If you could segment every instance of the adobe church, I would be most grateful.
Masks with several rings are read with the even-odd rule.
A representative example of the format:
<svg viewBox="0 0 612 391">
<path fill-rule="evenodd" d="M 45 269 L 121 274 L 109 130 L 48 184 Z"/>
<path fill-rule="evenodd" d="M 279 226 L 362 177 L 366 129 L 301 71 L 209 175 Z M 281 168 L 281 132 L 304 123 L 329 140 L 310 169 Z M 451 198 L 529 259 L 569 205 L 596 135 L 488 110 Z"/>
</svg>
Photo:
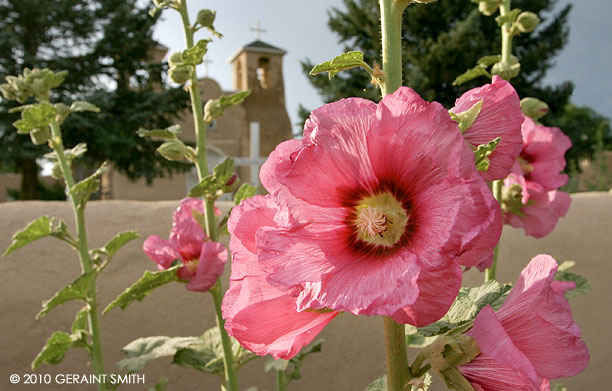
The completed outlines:
<svg viewBox="0 0 612 391">
<path fill-rule="evenodd" d="M 223 91 L 215 80 L 205 77 L 199 80 L 203 102 L 239 91 L 250 90 L 252 94 L 240 105 L 231 107 L 225 110 L 223 116 L 212 122 L 207 130 L 207 156 L 210 169 L 228 157 L 235 158 L 238 174 L 242 183 L 258 184 L 258 174 L 260 166 L 279 143 L 292 138 L 291 123 L 286 109 L 285 100 L 282 62 L 285 51 L 258 39 L 240 48 L 227 60 L 232 66 L 233 80 L 233 91 Z M 183 198 L 191 188 L 198 183 L 195 167 L 190 173 L 155 179 L 150 186 L 143 179 L 133 182 L 116 172 L 111 170 L 103 179 L 102 189 L 104 199 L 150 200 L 170 200 Z M 195 142 L 195 132 L 191 110 L 187 110 L 179 122 L 182 128 L 181 140 Z M 159 47 L 153 55 L 153 61 L 161 63 L 167 52 L 167 48 Z"/>
</svg>

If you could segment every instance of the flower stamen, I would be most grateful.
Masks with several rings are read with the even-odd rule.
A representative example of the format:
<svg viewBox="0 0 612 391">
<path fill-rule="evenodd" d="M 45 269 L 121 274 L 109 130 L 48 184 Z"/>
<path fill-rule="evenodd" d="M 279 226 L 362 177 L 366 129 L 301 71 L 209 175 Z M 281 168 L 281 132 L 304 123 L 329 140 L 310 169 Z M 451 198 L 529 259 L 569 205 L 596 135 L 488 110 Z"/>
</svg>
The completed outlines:
<svg viewBox="0 0 612 391">
<path fill-rule="evenodd" d="M 386 216 L 380 208 L 376 207 L 366 206 L 360 210 L 355 221 L 355 223 L 362 236 L 372 238 L 386 231 L 389 222 Z"/>
</svg>

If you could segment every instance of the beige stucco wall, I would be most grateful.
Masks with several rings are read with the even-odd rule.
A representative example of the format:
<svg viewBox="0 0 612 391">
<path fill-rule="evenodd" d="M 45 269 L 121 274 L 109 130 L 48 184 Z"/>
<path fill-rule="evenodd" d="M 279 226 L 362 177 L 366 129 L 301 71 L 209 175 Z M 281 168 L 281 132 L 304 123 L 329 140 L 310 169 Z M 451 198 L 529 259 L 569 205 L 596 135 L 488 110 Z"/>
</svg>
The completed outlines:
<svg viewBox="0 0 612 391">
<path fill-rule="evenodd" d="M 517 274 L 530 258 L 539 253 L 549 253 L 560 259 L 571 259 L 577 262 L 575 271 L 588 277 L 595 288 L 589 294 L 572 300 L 573 312 L 591 352 L 591 363 L 585 372 L 574 378 L 563 381 L 570 391 L 607 389 L 612 341 L 609 330 L 612 319 L 612 305 L 609 285 L 612 280 L 612 193 L 584 193 L 572 195 L 573 204 L 567 217 L 560 222 L 555 232 L 540 241 L 528 238 L 519 230 L 505 228 L 502 240 L 499 271 L 501 280 L 514 281 Z M 60 242 L 46 237 L 0 260 L 0 386 L 0 390 L 46 390 L 50 391 L 95 390 L 93 386 L 46 385 L 42 386 L 11 385 L 8 380 L 10 374 L 32 373 L 28 366 L 50 334 L 57 330 L 68 330 L 80 304 L 70 303 L 54 310 L 41 320 L 34 319 L 42 300 L 47 299 L 80 273 L 76 254 Z M 361 391 L 384 370 L 384 351 L 381 319 L 343 315 L 332 321 L 321 334 L 325 341 L 322 353 L 310 356 L 302 367 L 303 378 L 290 386 L 291 391 L 322 390 Z M 181 284 L 172 284 L 158 289 L 140 303 L 135 303 L 125 311 L 114 310 L 102 319 L 102 330 L 105 346 L 104 351 L 109 374 L 122 355 L 120 348 L 137 337 L 156 335 L 196 335 L 215 324 L 210 295 L 187 292 Z M 176 201 L 156 202 L 110 201 L 106 202 L 91 202 L 86 210 L 91 246 L 101 246 L 116 232 L 129 229 L 138 229 L 142 237 L 121 250 L 99 279 L 100 302 L 103 306 L 141 276 L 145 269 L 154 269 L 154 264 L 139 250 L 145 237 L 154 233 L 167 238 Z M 72 212 L 67 202 L 16 202 L 0 204 L 0 252 L 9 245 L 11 234 L 42 214 L 57 216 L 72 224 Z M 163 375 L 170 379 L 167 391 L 219 390 L 217 377 L 170 365 L 170 358 L 150 364 L 145 370 L 146 385 L 125 386 L 119 390 L 146 390 Z M 263 359 L 247 364 L 240 375 L 242 391 L 254 385 L 267 390 L 274 390 L 274 374 L 262 372 Z M 90 373 L 86 355 L 80 351 L 69 351 L 64 362 L 56 366 L 42 366 L 35 373 Z M 468 283 L 480 282 L 482 275 L 472 271 L 465 277 Z"/>
</svg>

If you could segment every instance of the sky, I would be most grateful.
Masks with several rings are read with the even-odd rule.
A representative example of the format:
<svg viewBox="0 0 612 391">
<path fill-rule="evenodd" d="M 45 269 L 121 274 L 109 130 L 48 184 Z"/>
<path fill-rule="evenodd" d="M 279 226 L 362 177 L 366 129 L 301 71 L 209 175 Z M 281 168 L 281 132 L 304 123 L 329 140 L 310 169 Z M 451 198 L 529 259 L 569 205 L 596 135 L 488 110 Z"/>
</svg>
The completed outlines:
<svg viewBox="0 0 612 391">
<path fill-rule="evenodd" d="M 261 40 L 288 51 L 284 58 L 284 75 L 287 110 L 293 125 L 298 121 L 297 110 L 299 103 L 312 110 L 324 104 L 302 71 L 299 61 L 308 58 L 315 63 L 326 61 L 342 52 L 342 44 L 338 42 L 338 38 L 327 26 L 327 12 L 332 6 L 344 9 L 341 0 L 313 0 L 309 1 L 281 0 L 190 0 L 188 4 L 192 22 L 200 8 L 208 8 L 218 11 L 214 27 L 225 36 L 209 44 L 208 58 L 212 61 L 208 66 L 208 76 L 216 80 L 224 90 L 230 90 L 232 85 L 231 69 L 227 60 L 238 48 L 255 40 L 255 32 L 251 31 L 258 20 L 265 31 L 261 35 Z M 560 0 L 558 8 L 567 3 L 575 3 L 570 19 L 571 30 L 569 43 L 557 59 L 557 65 L 548 73 L 545 84 L 573 80 L 576 87 L 572 101 L 577 104 L 590 106 L 603 115 L 612 117 L 612 25 L 612 2 L 608 0 Z M 185 45 L 179 16 L 175 11 L 165 10 L 154 34 L 156 39 L 172 51 L 183 50 Z M 209 35 L 203 31 L 199 37 L 205 38 Z M 431 4 L 432 13 L 436 5 Z"/>
</svg>

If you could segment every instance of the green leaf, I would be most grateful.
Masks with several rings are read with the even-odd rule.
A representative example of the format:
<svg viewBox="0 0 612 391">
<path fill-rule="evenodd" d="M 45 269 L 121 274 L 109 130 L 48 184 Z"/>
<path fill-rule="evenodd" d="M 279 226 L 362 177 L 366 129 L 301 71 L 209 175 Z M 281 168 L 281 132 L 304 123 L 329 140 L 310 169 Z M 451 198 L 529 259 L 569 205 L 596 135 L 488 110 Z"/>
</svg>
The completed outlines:
<svg viewBox="0 0 612 391">
<path fill-rule="evenodd" d="M 329 72 L 329 80 L 341 71 L 357 67 L 363 67 L 367 69 L 370 67 L 363 61 L 363 53 L 358 51 L 352 51 L 339 55 L 331 60 L 317 65 L 310 71 L 310 75 L 315 75 L 324 72 Z"/>
<path fill-rule="evenodd" d="M 234 205 L 238 205 L 243 201 L 255 195 L 257 191 L 257 187 L 251 185 L 247 183 L 243 183 L 240 187 L 235 194 L 234 199 Z"/>
<path fill-rule="evenodd" d="M 148 362 L 163 357 L 174 356 L 178 349 L 200 341 L 198 337 L 179 337 L 157 336 L 153 336 L 136 339 L 125 346 L 122 350 L 128 357 L 122 360 L 117 363 L 117 369 L 124 370 L 131 372 L 138 372 L 143 370 Z"/>
<path fill-rule="evenodd" d="M 418 329 L 420 334 L 427 337 L 443 334 L 456 328 L 466 324 L 474 319 L 480 310 L 487 305 L 491 305 L 494 310 L 500 307 L 511 289 L 511 285 L 507 284 L 502 284 L 493 280 L 473 288 L 461 288 L 457 298 L 446 315 L 440 320 L 430 325 Z"/>
<path fill-rule="evenodd" d="M 449 111 L 451 118 L 457 123 L 461 133 L 463 133 L 470 128 L 477 118 L 480 113 L 482 108 L 483 102 L 484 101 L 480 100 L 470 108 L 460 113 L 456 113 Z"/>
<path fill-rule="evenodd" d="M 497 62 L 501 61 L 501 55 L 488 55 L 490 56 L 485 56 L 480 58 L 477 62 L 477 64 L 485 67 L 489 67 Z"/>
<path fill-rule="evenodd" d="M 104 309 L 103 314 L 105 314 L 113 308 L 118 306 L 123 310 L 130 304 L 135 301 L 141 301 L 156 288 L 174 281 L 178 281 L 177 270 L 183 265 L 176 265 L 165 270 L 151 272 L 146 270 L 144 274 L 139 280 L 129 287 Z"/>
<path fill-rule="evenodd" d="M 105 263 L 91 270 L 86 272 L 81 275 L 71 283 L 66 286 L 59 291 L 50 299 L 43 301 L 41 311 L 35 316 L 38 319 L 44 316 L 53 309 L 66 302 L 74 300 L 88 302 L 88 299 L 91 285 L 104 267 Z"/>
<path fill-rule="evenodd" d="M 193 66 L 201 64 L 203 62 L 203 58 L 207 51 L 207 44 L 212 41 L 209 39 L 204 40 L 199 40 L 194 46 L 183 51 L 182 59 L 185 64 L 193 65 Z"/>
<path fill-rule="evenodd" d="M 149 388 L 149 391 L 165 391 L 166 386 L 168 382 L 168 379 L 164 377 L 162 377 L 155 385 Z"/>
<path fill-rule="evenodd" d="M 183 367 L 195 369 L 202 372 L 213 373 L 222 376 L 224 372 L 223 359 L 224 354 L 221 337 L 217 326 L 209 329 L 195 342 L 183 347 L 179 348 L 174 356 L 173 363 Z M 253 354 L 245 349 L 233 338 L 231 344 L 232 350 L 236 365 L 240 367 L 245 359 L 253 356 Z"/>
<path fill-rule="evenodd" d="M 232 106 L 241 104 L 250 94 L 252 92 L 250 90 L 246 90 L 229 95 L 221 96 L 217 99 L 212 99 L 208 101 L 205 105 L 204 110 L 204 118 L 206 122 L 210 122 L 215 119 L 221 117 L 225 109 L 226 109 Z"/>
<path fill-rule="evenodd" d="M 87 333 L 88 325 L 88 320 L 89 306 L 86 306 L 78 312 L 75 318 L 71 327 L 71 331 L 73 335 L 78 335 L 83 332 Z"/>
<path fill-rule="evenodd" d="M 51 218 L 47 216 L 43 216 L 28 224 L 23 230 L 16 232 L 13 236 L 11 244 L 4 253 L 3 256 L 7 256 L 16 250 L 31 242 L 47 236 L 51 236 L 62 239 L 69 238 L 69 236 L 65 222 L 61 220 L 55 226 L 56 218 Z"/>
<path fill-rule="evenodd" d="M 159 129 L 149 130 L 142 128 L 138 130 L 137 134 L 141 137 L 148 137 L 166 139 L 177 139 L 180 134 L 181 134 L 182 130 L 180 125 L 173 125 L 169 127 L 164 129 Z"/>
<path fill-rule="evenodd" d="M 113 257 L 116 252 L 122 247 L 126 244 L 135 239 L 139 237 L 138 231 L 133 230 L 125 231 L 118 234 L 114 237 L 108 242 L 106 244 L 101 250 L 107 254 L 109 258 Z"/>
<path fill-rule="evenodd" d="M 498 26 L 502 27 L 505 23 L 514 23 L 517 17 L 521 12 L 521 10 L 517 8 L 516 8 L 504 15 L 500 15 L 495 18 L 496 22 L 497 22 Z"/>
<path fill-rule="evenodd" d="M 77 201 L 77 208 L 82 209 L 85 205 L 92 193 L 98 191 L 100 184 L 99 179 L 103 173 L 108 170 L 108 165 L 105 161 L 93 174 L 77 183 L 70 189 L 69 194 L 71 196 Z"/>
<path fill-rule="evenodd" d="M 576 286 L 575 289 L 569 290 L 565 292 L 566 299 L 570 299 L 585 293 L 589 292 L 592 288 L 591 283 L 584 277 L 580 275 L 566 271 L 558 271 L 556 274 L 554 279 L 557 281 L 565 281 L 574 282 Z"/>
<path fill-rule="evenodd" d="M 405 327 L 406 343 L 407 347 L 414 348 L 423 348 L 431 344 L 437 337 L 426 337 L 421 334 L 416 327 L 406 324 Z"/>
<path fill-rule="evenodd" d="M 489 157 L 498 145 L 501 138 L 497 136 L 497 138 L 486 144 L 482 144 L 477 146 L 476 150 L 474 151 L 475 157 L 475 165 L 478 170 L 483 171 L 487 171 L 489 167 L 490 163 Z"/>
<path fill-rule="evenodd" d="M 568 391 L 567 387 L 560 383 L 559 383 L 555 385 L 552 390 L 555 391 Z"/>
<path fill-rule="evenodd" d="M 365 390 L 366 391 L 387 391 L 387 379 L 386 375 L 383 375 L 373 381 Z"/>
<path fill-rule="evenodd" d="M 467 71 L 455 79 L 452 84 L 455 85 L 460 85 L 471 80 L 481 76 L 485 76 L 491 78 L 491 74 L 487 71 L 485 66 L 481 65 L 477 65 L 477 66 Z"/>
<path fill-rule="evenodd" d="M 46 342 L 46 344 L 34 360 L 31 365 L 33 371 L 43 363 L 50 365 L 54 365 L 60 363 L 69 349 L 73 347 L 73 340 L 67 333 L 58 331 L 53 334 Z"/>
<path fill-rule="evenodd" d="M 56 112 L 53 106 L 47 102 L 43 102 L 35 105 L 31 105 L 23 110 L 21 114 L 23 118 L 12 124 L 18 129 L 18 133 L 25 134 L 35 130 L 46 130 L 48 127 L 55 118 Z"/>
<path fill-rule="evenodd" d="M 96 113 L 100 112 L 100 109 L 96 106 L 88 102 L 84 101 L 76 101 L 71 104 L 70 109 L 71 112 L 96 112 Z"/>
<path fill-rule="evenodd" d="M 264 366 L 264 372 L 268 372 L 272 370 L 277 371 L 284 371 L 288 368 L 289 362 L 289 360 L 279 359 L 275 359 L 270 357 L 266 361 L 266 362 Z"/>
<path fill-rule="evenodd" d="M 217 193 L 227 191 L 227 183 L 234 174 L 234 162 L 232 158 L 227 158 L 213 169 L 213 174 L 207 176 L 199 183 L 191 189 L 188 195 L 190 197 L 215 196 L 220 195 Z"/>
</svg>

